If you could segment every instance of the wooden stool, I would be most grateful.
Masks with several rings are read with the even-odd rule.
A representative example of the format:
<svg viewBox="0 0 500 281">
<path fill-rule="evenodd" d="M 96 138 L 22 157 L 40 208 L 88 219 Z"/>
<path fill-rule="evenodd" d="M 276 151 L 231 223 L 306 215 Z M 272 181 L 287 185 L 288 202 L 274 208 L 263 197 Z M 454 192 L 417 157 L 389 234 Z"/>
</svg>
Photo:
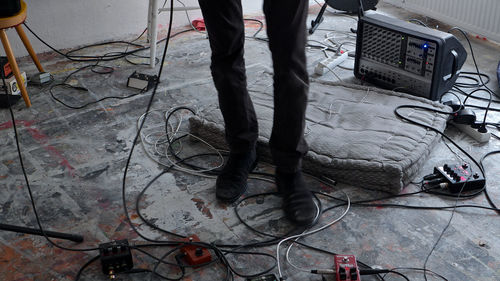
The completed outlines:
<svg viewBox="0 0 500 281">
<path fill-rule="evenodd" d="M 23 98 L 27 107 L 30 107 L 31 105 L 27 91 L 22 78 L 14 55 L 7 36 L 5 30 L 9 28 L 14 27 L 16 30 L 29 54 L 40 72 L 45 72 L 36 55 L 31 44 L 24 31 L 21 25 L 25 20 L 27 15 L 27 6 L 25 2 L 21 0 L 21 8 L 20 12 L 13 16 L 9 17 L 0 17 L 0 38 L 9 62 L 16 79 L 19 88 L 21 92 Z"/>
</svg>

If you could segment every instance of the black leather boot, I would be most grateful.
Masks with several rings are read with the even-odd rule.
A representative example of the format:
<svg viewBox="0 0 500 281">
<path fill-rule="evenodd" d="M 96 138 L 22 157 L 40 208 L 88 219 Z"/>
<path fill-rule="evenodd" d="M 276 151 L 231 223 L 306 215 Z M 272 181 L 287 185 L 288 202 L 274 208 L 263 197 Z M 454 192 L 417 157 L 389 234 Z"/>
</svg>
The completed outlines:
<svg viewBox="0 0 500 281">
<path fill-rule="evenodd" d="M 283 209 L 289 220 L 298 225 L 305 226 L 310 226 L 314 221 L 317 213 L 317 209 L 313 199 L 313 194 L 306 186 L 301 170 L 292 173 L 286 172 L 280 172 L 278 167 L 275 177 L 278 190 L 283 195 Z"/>
<path fill-rule="evenodd" d="M 248 174 L 257 166 L 257 160 L 255 148 L 246 153 L 230 153 L 229 157 L 216 181 L 216 197 L 219 201 L 227 203 L 234 203 L 240 196 L 244 194 L 247 189 L 247 184 Z"/>
</svg>

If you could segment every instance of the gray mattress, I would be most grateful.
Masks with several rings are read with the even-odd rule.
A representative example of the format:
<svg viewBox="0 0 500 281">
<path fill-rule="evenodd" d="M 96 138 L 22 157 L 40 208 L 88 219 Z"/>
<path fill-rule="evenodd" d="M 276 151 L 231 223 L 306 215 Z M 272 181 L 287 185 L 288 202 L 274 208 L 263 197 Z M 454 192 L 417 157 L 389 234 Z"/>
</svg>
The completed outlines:
<svg viewBox="0 0 500 281">
<path fill-rule="evenodd" d="M 430 107 L 445 111 L 450 108 L 423 98 L 366 86 L 318 81 L 311 81 L 305 135 L 310 148 L 304 159 L 303 166 L 304 170 L 318 176 L 325 175 L 337 181 L 360 187 L 385 190 L 396 194 L 410 182 L 415 175 L 440 137 L 437 133 L 401 120 L 395 116 L 394 110 L 397 105 L 409 104 Z M 254 84 L 249 86 L 250 93 L 256 109 L 259 125 L 258 151 L 262 159 L 270 159 L 268 142 L 271 131 L 273 111 L 272 102 L 272 76 L 264 72 L 261 78 Z M 192 133 L 201 137 L 218 147 L 225 148 L 223 120 L 217 105 L 207 107 L 198 114 L 190 119 L 190 129 Z M 447 116 L 423 110 L 404 109 L 400 111 L 423 123 L 443 131 L 446 126 Z"/>
</svg>

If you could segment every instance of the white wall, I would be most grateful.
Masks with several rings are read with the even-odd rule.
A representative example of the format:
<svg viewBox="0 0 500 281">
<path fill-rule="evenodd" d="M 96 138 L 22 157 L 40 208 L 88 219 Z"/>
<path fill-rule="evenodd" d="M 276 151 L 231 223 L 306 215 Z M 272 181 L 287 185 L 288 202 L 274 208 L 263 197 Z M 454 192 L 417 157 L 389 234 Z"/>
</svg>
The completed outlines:
<svg viewBox="0 0 500 281">
<path fill-rule="evenodd" d="M 454 26 L 458 26 L 472 33 L 487 37 L 490 40 L 500 42 L 500 0 L 384 0 L 384 2 L 392 4 L 416 13 L 423 14 Z"/>
<path fill-rule="evenodd" d="M 28 16 L 26 22 L 41 38 L 58 49 L 68 48 L 114 39 L 131 39 L 141 33 L 147 25 L 147 14 L 149 0 L 24 0 L 28 5 Z M 14 29 L 9 29 L 8 34 L 16 57 L 28 55 Z M 50 50 L 40 42 L 25 28 L 27 34 L 37 53 Z M 174 17 L 174 26 L 185 26 L 188 22 L 184 12 L 175 12 Z M 168 13 L 164 12 L 159 18 L 160 29 L 168 24 Z M 188 6 L 198 6 L 197 0 L 182 0 Z M 200 16 L 200 10 L 189 12 L 193 19 Z M 175 2 L 175 6 L 180 6 L 179 2 Z M 0 52 L 4 54 L 2 47 Z M 159 0 L 161 6 L 163 1 Z"/>
<path fill-rule="evenodd" d="M 66 49 L 93 43 L 117 39 L 131 39 L 140 34 L 147 25 L 147 16 L 149 0 L 24 0 L 28 5 L 28 14 L 26 22 L 40 37 L 57 49 Z M 20 57 L 28 55 L 14 29 L 10 29 L 7 33 L 16 57 Z M 263 0 L 242 0 L 245 15 L 262 14 Z M 40 53 L 51 50 L 38 40 L 25 28 L 26 33 L 37 53 Z M 174 12 L 174 27 L 186 26 L 189 22 L 184 12 Z M 168 12 L 162 12 L 158 20 L 159 30 L 166 29 L 168 25 Z M 198 6 L 198 0 L 181 0 L 187 6 Z M 188 12 L 192 20 L 201 16 L 201 10 Z M 181 7 L 180 3 L 175 0 L 174 5 Z M 163 5 L 164 0 L 159 0 L 159 6 Z M 4 50 L 0 47 L 0 54 L 4 55 Z"/>
</svg>

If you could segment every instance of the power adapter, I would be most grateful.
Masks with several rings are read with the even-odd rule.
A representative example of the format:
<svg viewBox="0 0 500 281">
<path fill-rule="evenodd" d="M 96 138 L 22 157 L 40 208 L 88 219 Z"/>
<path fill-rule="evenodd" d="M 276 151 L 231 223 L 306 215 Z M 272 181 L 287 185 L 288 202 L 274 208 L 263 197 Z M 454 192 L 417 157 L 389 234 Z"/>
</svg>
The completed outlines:
<svg viewBox="0 0 500 281">
<path fill-rule="evenodd" d="M 453 122 L 457 124 L 474 125 L 476 121 L 476 115 L 474 111 L 470 109 L 462 109 L 453 115 Z"/>
<path fill-rule="evenodd" d="M 133 260 L 129 245 L 128 240 L 121 240 L 113 241 L 108 243 L 100 244 L 99 248 L 101 264 L 103 273 L 109 276 L 110 279 L 115 279 L 117 273 L 128 271 L 133 268 Z"/>
</svg>

